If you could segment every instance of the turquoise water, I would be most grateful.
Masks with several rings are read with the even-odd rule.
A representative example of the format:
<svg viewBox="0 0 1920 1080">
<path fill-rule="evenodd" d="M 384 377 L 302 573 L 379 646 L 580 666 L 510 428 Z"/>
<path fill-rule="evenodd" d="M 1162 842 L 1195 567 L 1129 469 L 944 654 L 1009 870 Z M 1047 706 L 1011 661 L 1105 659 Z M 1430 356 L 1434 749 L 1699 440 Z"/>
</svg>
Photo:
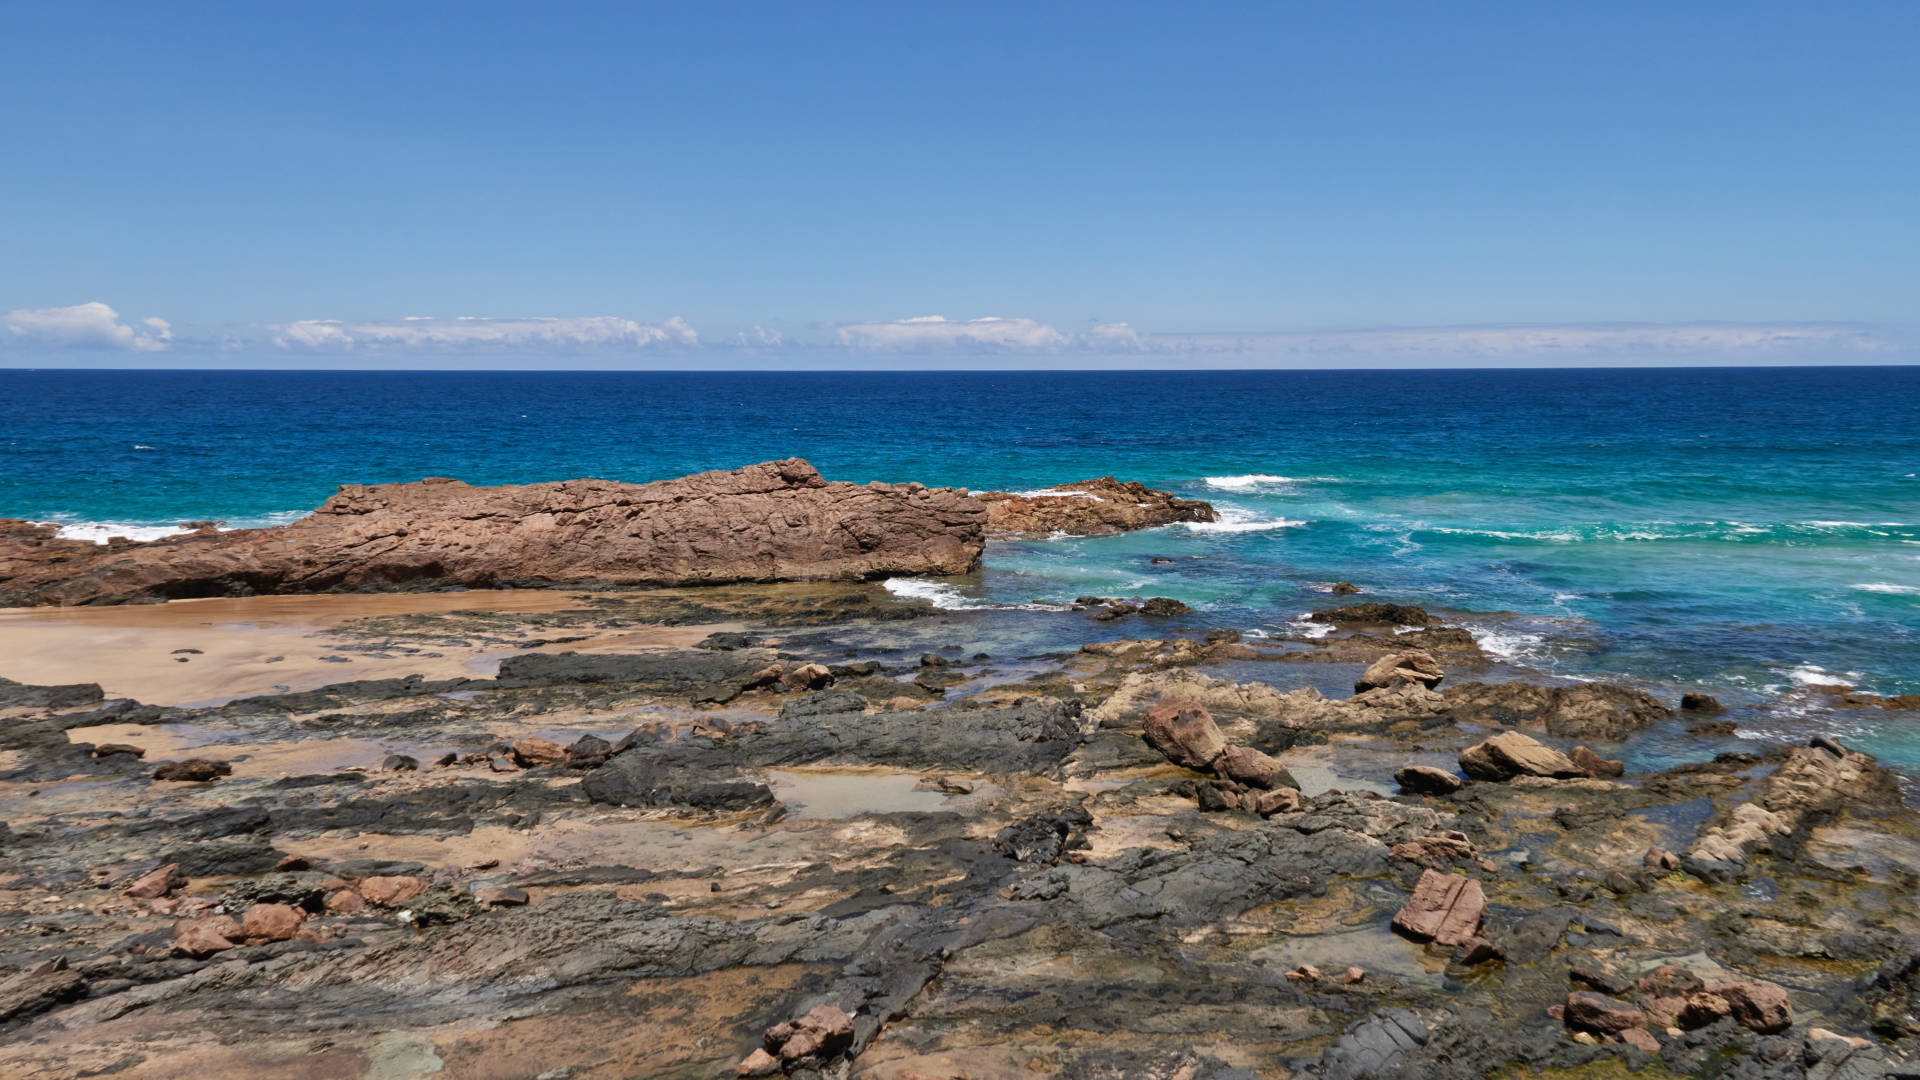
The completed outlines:
<svg viewBox="0 0 1920 1080">
<path fill-rule="evenodd" d="M 1325 597 L 1326 583 L 1350 579 L 1383 598 L 1445 608 L 1481 631 L 1490 647 L 1558 675 L 1636 679 L 1662 688 L 1700 685 L 1739 703 L 1777 702 L 1800 683 L 1841 681 L 1886 694 L 1920 691 L 1920 368 L 1429 372 L 780 374 L 0 372 L 0 516 L 155 527 L 202 517 L 249 524 L 285 520 L 315 506 L 339 484 L 449 475 L 484 484 L 595 475 L 637 481 L 785 456 L 805 456 L 830 477 L 1026 489 L 1113 473 L 1216 502 L 1228 519 L 1213 528 L 1174 527 L 1121 537 L 992 545 L 985 575 L 937 591 L 944 604 L 986 607 L 1065 599 L 1085 592 L 1172 595 L 1207 610 L 1210 621 L 1278 634 Z M 1920 736 L 1899 713 L 1850 716 L 1850 735 L 1920 765 Z"/>
</svg>

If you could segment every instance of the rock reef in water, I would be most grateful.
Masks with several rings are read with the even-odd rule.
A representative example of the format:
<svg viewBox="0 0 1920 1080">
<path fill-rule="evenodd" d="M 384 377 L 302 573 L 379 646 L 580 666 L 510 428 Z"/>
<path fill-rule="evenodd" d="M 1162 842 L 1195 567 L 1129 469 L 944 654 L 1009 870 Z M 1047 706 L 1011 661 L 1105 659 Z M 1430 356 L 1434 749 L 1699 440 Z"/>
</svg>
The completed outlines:
<svg viewBox="0 0 1920 1080">
<path fill-rule="evenodd" d="M 1031 497 L 909 484 L 829 482 L 804 460 L 795 458 L 638 485 L 592 479 L 486 488 L 443 477 L 390 485 L 345 485 L 313 514 L 285 526 L 223 532 L 204 522 L 191 534 L 143 543 L 116 538 L 107 545 L 57 538 L 57 526 L 0 518 L 0 607 L 107 604 L 263 594 L 412 591 L 458 588 L 632 586 L 865 580 L 896 575 L 959 575 L 978 569 L 986 535 L 1102 535 L 1184 521 L 1214 521 L 1212 506 L 1109 477 L 1061 488 L 1062 495 Z"/>
<path fill-rule="evenodd" d="M 1182 499 L 1135 481 L 1121 482 L 1110 476 L 1025 493 L 985 492 L 976 497 L 988 507 L 988 531 L 994 536 L 1045 537 L 1059 533 L 1082 536 L 1101 536 L 1183 522 L 1207 523 L 1219 518 L 1209 502 Z"/>
<path fill-rule="evenodd" d="M 803 459 L 785 460 L 639 485 L 592 479 L 480 488 L 447 478 L 378 486 L 347 485 L 310 516 L 278 528 L 196 533 L 152 542 L 100 544 L 55 539 L 53 526 L 0 520 L 0 606 L 105 604 L 274 593 L 413 591 L 458 587 L 705 584 L 810 580 L 859 580 L 897 574 L 960 575 L 978 567 L 988 515 L 986 506 L 960 490 L 905 484 L 828 482 Z"/>
</svg>

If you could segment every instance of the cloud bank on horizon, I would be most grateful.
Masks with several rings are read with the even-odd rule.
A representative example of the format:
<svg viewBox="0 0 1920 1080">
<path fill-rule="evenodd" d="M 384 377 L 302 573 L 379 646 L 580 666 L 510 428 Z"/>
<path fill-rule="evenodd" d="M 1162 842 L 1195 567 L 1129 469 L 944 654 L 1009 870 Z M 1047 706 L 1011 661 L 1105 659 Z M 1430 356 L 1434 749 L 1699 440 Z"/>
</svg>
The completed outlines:
<svg viewBox="0 0 1920 1080">
<path fill-rule="evenodd" d="M 679 315 L 652 323 L 619 316 L 433 317 L 364 320 L 306 319 L 209 336 L 180 333 L 162 317 L 129 320 L 103 301 L 0 313 L 1 344 L 45 360 L 69 353 L 195 353 L 209 349 L 310 357 L 507 356 L 530 360 L 671 353 L 700 354 L 723 364 L 728 354 L 787 354 L 815 361 L 893 356 L 914 358 L 933 366 L 979 357 L 1086 363 L 1106 358 L 1134 367 L 1158 357 L 1175 364 L 1216 361 L 1246 366 L 1373 361 L 1413 365 L 1479 358 L 1495 362 L 1595 362 L 1631 358 L 1681 363 L 1700 358 L 1769 360 L 1815 354 L 1864 362 L 1911 362 L 1920 352 L 1904 329 L 1852 323 L 1549 324 L 1256 332 L 1152 332 L 1116 321 L 1070 332 L 1037 318 L 992 316 L 958 319 L 938 315 L 838 324 L 793 334 L 760 326 L 708 338 Z"/>
</svg>

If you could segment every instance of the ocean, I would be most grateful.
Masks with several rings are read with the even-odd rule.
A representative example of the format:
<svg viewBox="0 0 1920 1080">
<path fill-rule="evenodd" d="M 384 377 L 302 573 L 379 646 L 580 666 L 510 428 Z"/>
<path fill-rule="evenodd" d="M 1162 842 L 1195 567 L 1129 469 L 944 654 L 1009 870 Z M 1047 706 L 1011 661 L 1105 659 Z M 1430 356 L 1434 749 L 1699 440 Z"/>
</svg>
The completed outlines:
<svg viewBox="0 0 1920 1080">
<path fill-rule="evenodd" d="M 832 478 L 1023 490 L 1110 474 L 1215 502 L 1223 520 L 1108 538 L 993 543 L 981 576 L 952 582 L 892 582 L 892 588 L 962 610 L 1025 612 L 1087 593 L 1171 596 L 1201 609 L 1209 623 L 1267 635 L 1314 631 L 1299 620 L 1337 579 L 1355 581 L 1375 599 L 1428 605 L 1473 628 L 1489 650 L 1558 677 L 1633 681 L 1663 692 L 1701 687 L 1774 726 L 1799 723 L 1845 737 L 1910 769 L 1920 768 L 1920 733 L 1910 712 L 1823 708 L 1794 696 L 1801 685 L 1845 683 L 1885 695 L 1920 692 L 1920 367 L 1319 372 L 626 373 L 0 371 L 0 515 L 65 523 L 71 535 L 158 535 L 188 519 L 254 526 L 293 519 L 341 485 L 449 476 L 484 484 L 596 476 L 636 482 L 796 455 Z"/>
</svg>

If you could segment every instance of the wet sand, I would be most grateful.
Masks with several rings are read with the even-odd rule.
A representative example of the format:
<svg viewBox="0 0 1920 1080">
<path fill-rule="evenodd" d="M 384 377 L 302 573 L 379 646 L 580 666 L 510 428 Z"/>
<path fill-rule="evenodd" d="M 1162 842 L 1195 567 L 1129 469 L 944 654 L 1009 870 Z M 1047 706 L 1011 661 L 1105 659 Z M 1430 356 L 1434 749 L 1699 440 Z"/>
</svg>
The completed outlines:
<svg viewBox="0 0 1920 1080">
<path fill-rule="evenodd" d="M 245 696 L 305 690 L 343 681 L 421 675 L 427 678 L 490 677 L 505 653 L 532 651 L 630 652 L 686 647 L 717 630 L 739 629 L 735 624 L 620 628 L 560 644 L 490 648 L 474 643 L 374 650 L 331 632 L 366 617 L 474 611 L 531 614 L 576 610 L 583 606 L 579 594 L 554 590 L 476 590 L 450 593 L 286 596 L 184 600 L 155 605 L 0 609 L 0 677 L 36 684 L 99 683 L 109 697 L 124 697 L 155 705 L 211 705 Z"/>
</svg>

